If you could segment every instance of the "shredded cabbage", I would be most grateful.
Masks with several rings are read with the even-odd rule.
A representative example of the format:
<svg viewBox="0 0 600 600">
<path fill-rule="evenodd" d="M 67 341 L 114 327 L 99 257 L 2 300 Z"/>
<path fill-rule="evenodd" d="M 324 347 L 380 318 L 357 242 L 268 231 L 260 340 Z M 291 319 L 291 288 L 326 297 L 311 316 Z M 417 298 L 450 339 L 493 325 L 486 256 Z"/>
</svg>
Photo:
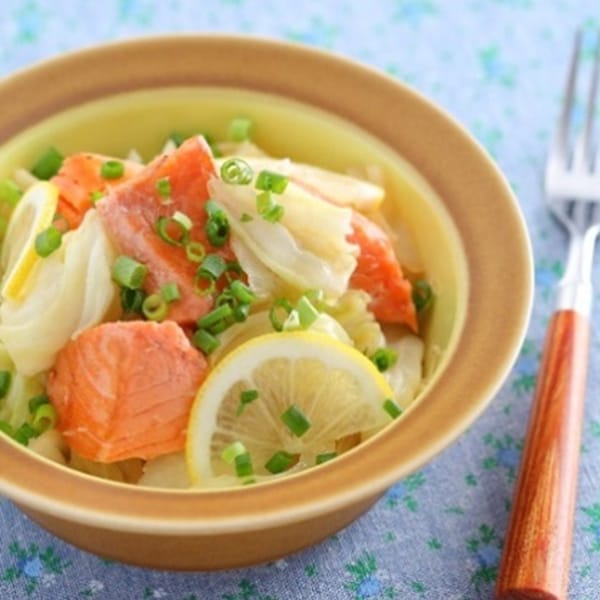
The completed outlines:
<svg viewBox="0 0 600 600">
<path fill-rule="evenodd" d="M 82 331 L 101 322 L 114 307 L 118 289 L 111 279 L 111 266 L 115 259 L 116 253 L 95 210 L 89 210 L 78 230 L 65 234 L 61 247 L 51 255 L 40 262 L 30 276 L 24 298 L 17 301 L 5 299 L 0 307 L 0 339 L 4 344 L 20 375 L 32 376 L 48 369 L 53 365 L 57 353 L 68 341 Z"/>
<path fill-rule="evenodd" d="M 239 186 L 227 184 L 216 178 L 209 182 L 211 197 L 222 205 L 228 216 L 232 233 L 233 249 L 242 267 L 247 274 L 251 288 L 260 295 L 274 297 L 284 294 L 290 288 L 302 291 L 312 288 L 322 289 L 328 298 L 336 299 L 346 291 L 350 277 L 355 269 L 357 248 L 345 240 L 351 232 L 351 210 L 328 204 L 295 184 L 289 183 L 284 193 L 275 196 L 276 201 L 284 207 L 284 214 L 280 221 L 274 223 L 264 220 L 256 211 L 256 191 L 250 186 Z M 240 221 L 244 213 L 251 215 L 252 219 L 248 221 Z"/>
</svg>

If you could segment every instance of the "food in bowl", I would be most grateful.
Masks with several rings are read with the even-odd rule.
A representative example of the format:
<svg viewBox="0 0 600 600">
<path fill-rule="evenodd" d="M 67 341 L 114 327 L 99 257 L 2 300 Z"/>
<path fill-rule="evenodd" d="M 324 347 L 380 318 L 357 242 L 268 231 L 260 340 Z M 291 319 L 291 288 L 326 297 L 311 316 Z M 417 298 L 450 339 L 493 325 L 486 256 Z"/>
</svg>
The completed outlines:
<svg viewBox="0 0 600 600">
<path fill-rule="evenodd" d="M 0 184 L 6 228 L 0 260 L 3 272 L 0 309 L 1 381 L 0 427 L 5 434 L 56 462 L 101 477 L 145 486 L 211 488 L 261 483 L 331 461 L 375 434 L 409 407 L 423 383 L 424 342 L 419 334 L 434 296 L 409 232 L 394 231 L 381 209 L 386 193 L 381 184 L 285 158 L 273 158 L 252 142 L 250 132 L 261 125 L 241 116 L 230 121 L 228 141 L 209 144 L 205 136 L 173 134 L 156 157 L 144 163 L 135 149 L 123 158 L 83 150 L 64 156 L 52 146 L 27 170 L 21 168 Z"/>
</svg>

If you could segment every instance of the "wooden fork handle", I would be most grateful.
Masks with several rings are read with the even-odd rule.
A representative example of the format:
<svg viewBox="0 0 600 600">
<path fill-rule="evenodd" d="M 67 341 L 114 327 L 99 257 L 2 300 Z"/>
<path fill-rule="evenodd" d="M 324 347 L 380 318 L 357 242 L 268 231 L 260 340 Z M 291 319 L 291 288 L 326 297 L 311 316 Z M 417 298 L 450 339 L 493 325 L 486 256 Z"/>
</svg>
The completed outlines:
<svg viewBox="0 0 600 600">
<path fill-rule="evenodd" d="M 560 310 L 554 314 L 549 327 L 532 407 L 511 516 L 496 589 L 496 600 L 566 600 L 567 596 L 583 413 L 589 337 L 589 319 L 574 310 Z"/>
</svg>

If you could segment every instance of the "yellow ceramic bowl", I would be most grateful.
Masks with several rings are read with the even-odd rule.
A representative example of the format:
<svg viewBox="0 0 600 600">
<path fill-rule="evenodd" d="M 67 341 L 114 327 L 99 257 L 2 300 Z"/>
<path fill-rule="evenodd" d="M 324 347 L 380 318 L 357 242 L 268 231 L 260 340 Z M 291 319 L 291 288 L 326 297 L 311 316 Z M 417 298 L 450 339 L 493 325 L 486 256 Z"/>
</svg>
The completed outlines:
<svg viewBox="0 0 600 600">
<path fill-rule="evenodd" d="M 0 178 L 31 162 L 45 148 L 54 144 L 64 152 L 88 150 L 124 155 L 132 146 L 148 157 L 156 152 L 171 131 L 208 131 L 223 138 L 228 120 L 243 113 L 257 122 L 255 141 L 274 154 L 339 169 L 360 164 L 378 164 L 386 180 L 388 214 L 409 229 L 437 296 L 426 330 L 427 382 L 423 393 L 404 417 L 352 451 L 326 465 L 267 484 L 222 491 L 165 491 L 112 483 L 62 468 L 0 436 L 0 490 L 35 521 L 64 539 L 93 552 L 127 562 L 159 568 L 206 569 L 233 567 L 269 560 L 317 542 L 353 521 L 393 483 L 420 467 L 458 437 L 484 409 L 508 373 L 525 332 L 532 294 L 532 261 L 525 227 L 515 199 L 503 177 L 476 142 L 453 120 L 422 97 L 387 76 L 331 55 L 294 45 L 238 37 L 180 36 L 137 40 L 86 50 L 47 62 L 0 81 Z"/>
</svg>

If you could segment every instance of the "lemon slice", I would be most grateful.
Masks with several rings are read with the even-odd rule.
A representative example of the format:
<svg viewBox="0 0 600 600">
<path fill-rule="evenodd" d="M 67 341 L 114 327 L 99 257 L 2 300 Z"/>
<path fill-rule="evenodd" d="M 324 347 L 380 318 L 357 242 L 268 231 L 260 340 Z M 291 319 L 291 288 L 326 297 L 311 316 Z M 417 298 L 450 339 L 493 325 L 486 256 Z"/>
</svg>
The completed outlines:
<svg viewBox="0 0 600 600">
<path fill-rule="evenodd" d="M 386 411 L 386 400 L 394 397 L 391 388 L 370 360 L 354 348 L 323 334 L 304 332 L 284 332 L 259 336 L 241 345 L 224 358 L 209 375 L 199 390 L 192 409 L 188 426 L 186 457 L 191 481 L 195 485 L 215 486 L 244 483 L 248 472 L 240 473 L 235 455 L 246 454 L 251 460 L 252 481 L 258 481 L 274 477 L 273 464 L 265 466 L 279 452 L 278 475 L 305 469 L 337 455 L 360 442 L 362 438 L 390 422 L 393 418 Z M 293 423 L 299 419 L 299 428 Z"/>
<path fill-rule="evenodd" d="M 58 202 L 58 188 L 47 182 L 38 182 L 31 186 L 20 200 L 11 217 L 4 240 L 0 260 L 4 272 L 4 276 L 0 291 L 3 297 L 13 299 L 18 298 L 29 275 L 35 265 L 40 259 L 35 250 L 35 240 L 38 234 L 49 227 L 52 223 Z"/>
</svg>

